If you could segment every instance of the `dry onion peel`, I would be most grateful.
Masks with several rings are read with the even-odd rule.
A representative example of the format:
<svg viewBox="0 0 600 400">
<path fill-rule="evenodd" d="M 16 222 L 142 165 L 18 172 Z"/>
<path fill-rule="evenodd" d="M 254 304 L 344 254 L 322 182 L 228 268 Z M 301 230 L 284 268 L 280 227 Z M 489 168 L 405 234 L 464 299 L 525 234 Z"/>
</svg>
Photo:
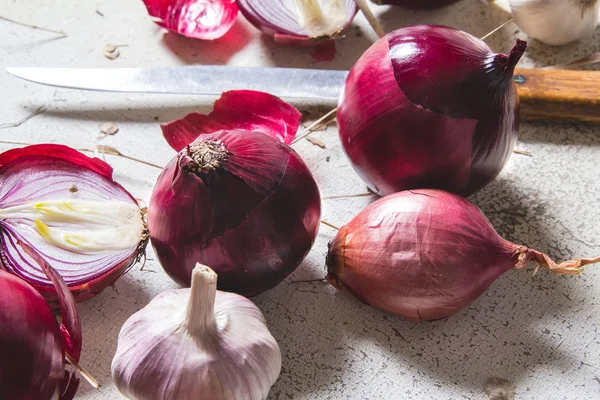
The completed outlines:
<svg viewBox="0 0 600 400">
<path fill-rule="evenodd" d="M 201 134 L 211 133 L 225 129 L 255 131 L 259 131 L 272 137 L 286 144 L 291 144 L 297 132 L 302 115 L 297 109 L 277 97 L 263 92 L 245 90 L 225 91 L 214 104 L 213 111 L 207 115 L 196 113 L 188 114 L 183 118 L 161 126 L 164 138 L 174 150 L 180 151 L 193 141 Z"/>
<path fill-rule="evenodd" d="M 6 151 L 0 155 L 0 267 L 22 278 L 31 284 L 47 298 L 54 300 L 57 295 L 53 286 L 40 265 L 47 263 L 61 275 L 78 302 L 89 299 L 116 280 L 143 252 L 147 239 L 144 217 L 135 199 L 120 185 L 113 180 L 111 167 L 101 160 L 88 157 L 66 146 L 49 144 L 42 144 Z"/>
<path fill-rule="evenodd" d="M 235 0 L 143 0 L 149 15 L 155 18 L 155 23 L 164 28 L 184 36 L 196 39 L 211 40 L 220 38 L 228 32 L 234 23 L 238 13 L 238 8 Z"/>
<path fill-rule="evenodd" d="M 556 274 L 580 274 L 584 265 L 600 262 L 600 258 L 582 259 L 556 263 L 543 253 L 508 241 L 500 237 L 479 209 L 467 200 L 454 194 L 437 190 L 413 190 L 389 195 L 371 204 L 340 230 L 329 246 L 327 260 L 328 272 L 327 279 L 337 288 L 345 288 L 365 302 L 384 311 L 413 320 L 433 320 L 449 317 L 470 304 L 480 295 L 501 275 L 509 270 L 521 268 L 532 261 Z"/>
<path fill-rule="evenodd" d="M 260 311 L 250 300 L 235 294 L 216 290 L 217 276 L 210 268 L 198 265 L 193 269 L 191 289 L 182 289 L 163 292 L 125 322 L 119 335 L 117 349 L 111 367 L 113 379 L 118 389 L 130 399 L 157 400 L 213 399 L 226 400 L 257 400 L 266 398 L 281 369 L 281 353 L 278 345 L 266 326 L 265 319 Z"/>
</svg>

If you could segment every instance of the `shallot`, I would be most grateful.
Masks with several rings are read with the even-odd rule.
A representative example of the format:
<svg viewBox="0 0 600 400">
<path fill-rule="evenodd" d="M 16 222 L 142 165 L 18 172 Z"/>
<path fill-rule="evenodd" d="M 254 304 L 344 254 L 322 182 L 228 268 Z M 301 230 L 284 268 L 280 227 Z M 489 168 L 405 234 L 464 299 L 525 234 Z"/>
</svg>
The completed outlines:
<svg viewBox="0 0 600 400">
<path fill-rule="evenodd" d="M 509 270 L 522 268 L 532 261 L 556 274 L 580 274 L 584 265 L 600 262 L 600 257 L 555 263 L 547 255 L 523 245 L 511 243 L 499 236 L 486 218 L 476 206 L 460 196 L 437 190 L 416 190 L 397 193 L 378 200 L 363 210 L 349 223 L 342 227 L 330 245 L 327 260 L 329 283 L 340 289 L 345 288 L 370 305 L 411 320 L 433 320 L 449 317 L 470 304 L 479 296 L 501 275 Z"/>
</svg>

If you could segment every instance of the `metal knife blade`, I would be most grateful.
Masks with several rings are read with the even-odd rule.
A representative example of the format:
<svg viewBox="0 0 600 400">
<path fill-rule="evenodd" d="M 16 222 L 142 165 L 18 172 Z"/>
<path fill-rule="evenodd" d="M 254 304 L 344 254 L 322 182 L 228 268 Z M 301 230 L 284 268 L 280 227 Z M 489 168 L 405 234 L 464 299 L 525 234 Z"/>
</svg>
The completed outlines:
<svg viewBox="0 0 600 400">
<path fill-rule="evenodd" d="M 117 92 L 186 94 L 197 95 L 219 95 L 225 91 L 243 89 L 265 91 L 277 96 L 287 98 L 338 99 L 349 71 L 284 68 L 267 68 L 208 66 L 189 66 L 183 67 L 138 68 L 16 68 L 7 68 L 7 72 L 22 79 L 46 85 L 76 89 Z"/>
</svg>

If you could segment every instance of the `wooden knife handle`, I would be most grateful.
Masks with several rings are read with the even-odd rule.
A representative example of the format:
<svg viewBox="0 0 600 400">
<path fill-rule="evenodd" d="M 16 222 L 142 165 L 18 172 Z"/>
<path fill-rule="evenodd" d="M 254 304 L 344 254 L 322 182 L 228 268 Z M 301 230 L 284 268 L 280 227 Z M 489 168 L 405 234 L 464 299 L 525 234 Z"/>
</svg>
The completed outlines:
<svg viewBox="0 0 600 400">
<path fill-rule="evenodd" d="M 593 123 L 600 124 L 600 71 L 586 71 L 539 69 L 515 69 L 514 80 L 517 87 L 521 106 L 521 118 L 528 121 Z"/>
</svg>

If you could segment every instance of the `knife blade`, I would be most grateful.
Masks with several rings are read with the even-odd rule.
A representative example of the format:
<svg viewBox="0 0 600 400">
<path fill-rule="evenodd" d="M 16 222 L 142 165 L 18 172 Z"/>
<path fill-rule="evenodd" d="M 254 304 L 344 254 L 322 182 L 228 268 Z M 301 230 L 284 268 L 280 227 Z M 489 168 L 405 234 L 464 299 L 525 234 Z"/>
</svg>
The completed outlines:
<svg viewBox="0 0 600 400">
<path fill-rule="evenodd" d="M 185 67 L 88 69 L 76 68 L 6 68 L 9 73 L 20 78 L 41 84 L 75 89 L 137 93 L 162 93 L 204 95 L 218 95 L 225 91 L 242 89 L 264 91 L 283 98 L 305 98 L 329 100 L 336 100 L 342 91 L 348 71 L 286 68 L 265 68 L 218 66 L 189 66 Z M 521 105 L 521 115 L 524 120 L 552 122 L 575 122 L 600 124 L 600 71 L 576 71 L 541 69 L 517 69 L 514 76 Z"/>
<path fill-rule="evenodd" d="M 76 89 L 118 92 L 187 94 L 194 95 L 217 95 L 230 90 L 252 90 L 265 91 L 280 97 L 293 98 L 337 99 L 344 84 L 348 71 L 284 68 L 265 68 L 214 66 L 187 66 L 183 67 L 140 68 L 111 68 L 103 69 L 79 68 L 7 68 L 7 72 L 17 77 L 40 84 Z"/>
</svg>

